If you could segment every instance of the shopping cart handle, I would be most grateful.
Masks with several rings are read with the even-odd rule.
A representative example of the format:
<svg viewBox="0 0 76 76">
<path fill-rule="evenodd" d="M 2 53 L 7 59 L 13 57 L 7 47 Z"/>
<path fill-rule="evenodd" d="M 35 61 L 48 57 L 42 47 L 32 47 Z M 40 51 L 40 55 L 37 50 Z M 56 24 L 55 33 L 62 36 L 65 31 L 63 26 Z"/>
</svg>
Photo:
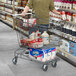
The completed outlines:
<svg viewBox="0 0 76 76">
<path fill-rule="evenodd" d="M 12 14 L 13 17 L 21 16 L 23 14 Z"/>
<path fill-rule="evenodd" d="M 22 14 L 12 14 L 12 16 L 17 17 L 18 16 L 22 16 Z M 31 13 L 26 13 L 26 15 L 33 14 Z"/>
</svg>

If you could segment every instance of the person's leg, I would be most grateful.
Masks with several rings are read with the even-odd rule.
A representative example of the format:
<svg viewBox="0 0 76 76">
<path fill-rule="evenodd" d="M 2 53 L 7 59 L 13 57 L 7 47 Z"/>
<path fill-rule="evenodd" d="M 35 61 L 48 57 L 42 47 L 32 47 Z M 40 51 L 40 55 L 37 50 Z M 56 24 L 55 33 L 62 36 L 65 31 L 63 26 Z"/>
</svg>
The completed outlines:
<svg viewBox="0 0 76 76">
<path fill-rule="evenodd" d="M 36 26 L 31 28 L 29 31 L 29 36 L 32 32 L 36 32 L 38 29 L 42 34 L 44 31 L 48 31 L 49 24 L 37 24 Z"/>
<path fill-rule="evenodd" d="M 44 31 L 48 31 L 49 24 L 42 24 L 40 25 L 39 26 L 39 30 L 42 34 Z"/>
<path fill-rule="evenodd" d="M 35 32 L 39 29 L 38 24 L 37 25 L 31 28 L 30 27 L 29 34 L 29 35 L 33 32 Z"/>
</svg>

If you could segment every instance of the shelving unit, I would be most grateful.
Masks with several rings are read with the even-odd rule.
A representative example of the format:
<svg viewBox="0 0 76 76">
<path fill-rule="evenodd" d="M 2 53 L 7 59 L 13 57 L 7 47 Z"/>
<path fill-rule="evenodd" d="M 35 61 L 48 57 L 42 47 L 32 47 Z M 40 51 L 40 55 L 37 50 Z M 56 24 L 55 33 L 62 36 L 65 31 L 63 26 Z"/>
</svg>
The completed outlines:
<svg viewBox="0 0 76 76">
<path fill-rule="evenodd" d="M 74 10 L 72 9 L 73 8 L 73 3 L 71 7 L 71 9 L 61 8 L 63 5 L 61 5 L 61 7 L 60 6 L 58 6 L 56 8 L 58 11 L 65 11 L 66 12 L 66 15 L 67 15 L 67 12 L 72 13 L 72 15 L 71 15 L 71 21 L 64 21 L 62 19 L 57 18 L 54 16 L 53 17 L 51 16 L 51 22 L 50 23 L 51 23 L 51 25 L 54 25 L 54 29 L 51 29 L 49 30 L 53 34 L 63 39 L 63 40 L 66 40 L 69 43 L 69 41 L 76 43 L 76 39 L 75 36 L 73 36 L 69 34 L 69 35 L 66 33 L 66 34 L 60 30 L 60 28 L 62 28 L 61 23 L 63 23 L 63 26 L 64 24 L 68 24 L 72 26 L 73 25 L 73 26 L 76 26 L 76 22 L 73 21 L 73 14 L 76 14 L 76 10 Z M 68 51 L 64 50 L 62 48 L 58 47 L 58 52 L 57 55 L 68 62 L 70 63 L 76 67 L 76 56 L 75 56 L 71 54 Z M 58 26 L 59 27 L 59 29 L 56 28 L 56 26 Z M 59 7 L 60 7 L 60 8 Z M 67 16 L 66 17 L 67 17 Z M 58 26 L 59 25 L 59 26 Z"/>
</svg>

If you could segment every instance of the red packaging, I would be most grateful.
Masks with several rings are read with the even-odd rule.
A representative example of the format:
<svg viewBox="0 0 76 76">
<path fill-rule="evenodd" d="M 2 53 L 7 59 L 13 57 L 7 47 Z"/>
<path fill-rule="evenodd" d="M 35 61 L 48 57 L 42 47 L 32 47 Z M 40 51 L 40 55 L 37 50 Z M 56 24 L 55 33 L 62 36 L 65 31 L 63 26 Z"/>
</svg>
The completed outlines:
<svg viewBox="0 0 76 76">
<path fill-rule="evenodd" d="M 40 38 L 39 37 L 38 42 L 43 42 L 43 40 L 44 39 Z"/>
</svg>

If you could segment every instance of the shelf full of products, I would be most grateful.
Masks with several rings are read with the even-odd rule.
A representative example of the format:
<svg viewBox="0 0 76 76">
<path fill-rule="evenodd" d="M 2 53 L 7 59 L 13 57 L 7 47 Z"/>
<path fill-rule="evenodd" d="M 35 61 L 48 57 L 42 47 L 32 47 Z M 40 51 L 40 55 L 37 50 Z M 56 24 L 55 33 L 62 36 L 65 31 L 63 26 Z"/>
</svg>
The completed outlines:
<svg viewBox="0 0 76 76">
<path fill-rule="evenodd" d="M 50 16 L 51 16 L 50 20 L 50 24 L 52 28 L 53 29 L 48 30 L 51 32 L 56 36 L 62 38 L 62 44 L 59 48 L 58 46 L 59 53 L 58 51 L 58 56 L 59 56 L 65 60 L 68 60 L 66 61 L 71 62 L 71 65 L 73 62 L 76 67 L 76 1 L 72 0 L 73 1 L 69 0 L 71 1 L 65 0 L 54 0 L 54 4 L 56 9 L 60 12 L 61 12 L 61 16 L 56 14 L 52 12 L 50 12 Z"/>
</svg>

